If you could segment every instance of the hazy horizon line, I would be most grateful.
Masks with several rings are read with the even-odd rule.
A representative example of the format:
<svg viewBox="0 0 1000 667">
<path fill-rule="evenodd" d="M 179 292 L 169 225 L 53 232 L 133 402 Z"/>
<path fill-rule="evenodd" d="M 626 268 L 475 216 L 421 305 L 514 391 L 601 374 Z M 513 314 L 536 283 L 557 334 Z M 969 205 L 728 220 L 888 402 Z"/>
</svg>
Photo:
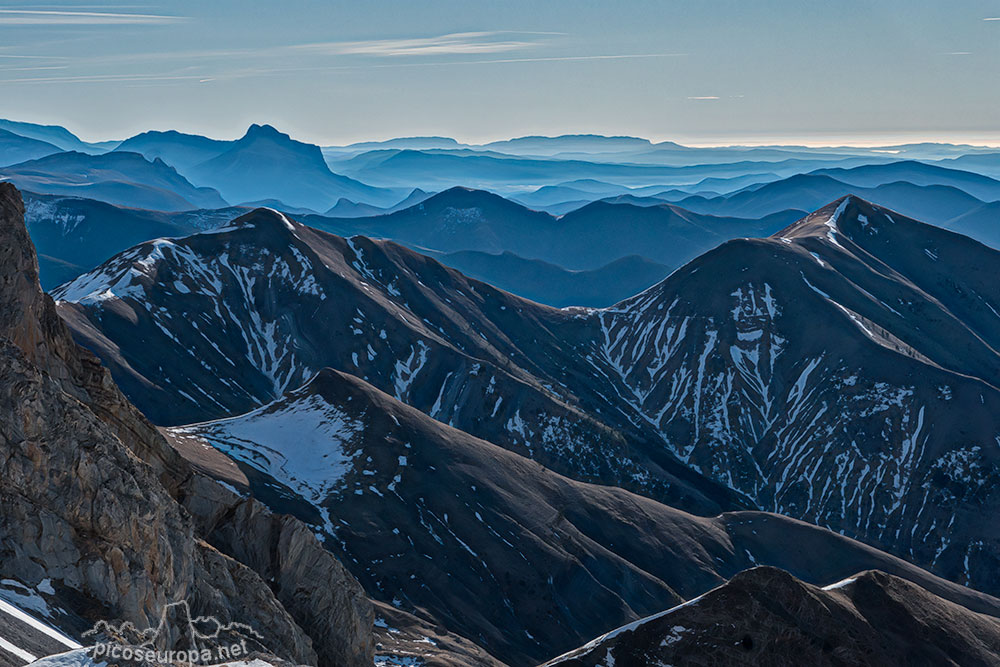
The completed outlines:
<svg viewBox="0 0 1000 667">
<path fill-rule="evenodd" d="M 250 124 L 269 125 L 299 141 L 325 147 L 344 147 L 360 143 L 377 143 L 395 140 L 428 137 L 451 139 L 462 145 L 477 146 L 529 137 L 592 136 L 628 138 L 646 140 L 654 144 L 669 142 L 693 148 L 758 147 L 801 147 L 814 149 L 827 148 L 875 148 L 924 143 L 958 145 L 986 148 L 1000 148 L 1000 131 L 973 132 L 962 130 L 931 131 L 839 132 L 822 131 L 782 134 L 770 132 L 744 132 L 720 135 L 686 135 L 682 133 L 671 135 L 643 135 L 638 133 L 607 131 L 585 131 L 567 130 L 556 133 L 529 130 L 515 135 L 482 135 L 466 138 L 438 132 L 389 133 L 376 136 L 350 135 L 340 138 L 313 139 L 304 133 L 286 130 L 282 122 L 260 120 Z M 147 131 L 174 131 L 226 141 L 236 140 L 244 136 L 247 128 L 227 136 L 221 136 L 181 126 L 163 129 L 149 128 L 121 136 L 106 138 L 97 138 L 83 130 L 79 131 L 72 128 L 70 123 L 3 118 L 11 122 L 60 127 L 69 131 L 86 143 L 101 143 L 122 141 Z"/>
</svg>

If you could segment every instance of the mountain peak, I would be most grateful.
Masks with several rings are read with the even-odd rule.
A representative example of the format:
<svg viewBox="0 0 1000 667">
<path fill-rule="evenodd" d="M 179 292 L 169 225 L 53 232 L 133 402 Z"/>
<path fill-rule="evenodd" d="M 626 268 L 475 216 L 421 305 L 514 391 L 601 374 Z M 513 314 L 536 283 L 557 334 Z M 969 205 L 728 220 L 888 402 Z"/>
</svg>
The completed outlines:
<svg viewBox="0 0 1000 667">
<path fill-rule="evenodd" d="M 284 230 L 295 232 L 295 223 L 283 213 L 275 209 L 267 207 L 259 207 L 233 220 L 230 226 L 233 227 Z"/>
<path fill-rule="evenodd" d="M 850 236 L 858 224 L 867 230 L 870 225 L 877 226 L 877 219 L 893 223 L 893 218 L 883 209 L 853 194 L 848 194 L 813 212 L 772 236 L 772 238 L 788 241 L 801 238 L 824 238 L 834 245 L 840 246 L 838 235 Z"/>
<path fill-rule="evenodd" d="M 284 140 L 291 140 L 290 135 L 281 132 L 274 127 L 268 124 L 251 124 L 244 136 L 243 140 L 259 138 L 268 138 Z"/>
</svg>

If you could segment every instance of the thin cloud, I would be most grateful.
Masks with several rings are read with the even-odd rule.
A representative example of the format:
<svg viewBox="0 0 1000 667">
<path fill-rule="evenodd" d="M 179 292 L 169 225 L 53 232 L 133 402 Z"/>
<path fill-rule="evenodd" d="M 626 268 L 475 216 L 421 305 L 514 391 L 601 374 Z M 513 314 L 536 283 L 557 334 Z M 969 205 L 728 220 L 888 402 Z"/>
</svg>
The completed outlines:
<svg viewBox="0 0 1000 667">
<path fill-rule="evenodd" d="M 322 43 L 297 45 L 296 49 L 332 55 L 366 55 L 380 57 L 462 55 L 509 52 L 529 48 L 537 45 L 537 41 L 527 40 L 502 40 L 497 37 L 511 33 L 492 31 L 455 33 L 426 38 L 394 39 Z M 553 34 L 558 33 L 514 33 L 526 35 Z"/>
<path fill-rule="evenodd" d="M 5 9 L 0 11 L 0 25 L 137 25 L 173 23 L 186 20 L 186 17 L 149 14 L 69 11 L 41 10 L 21 10 Z"/>
</svg>

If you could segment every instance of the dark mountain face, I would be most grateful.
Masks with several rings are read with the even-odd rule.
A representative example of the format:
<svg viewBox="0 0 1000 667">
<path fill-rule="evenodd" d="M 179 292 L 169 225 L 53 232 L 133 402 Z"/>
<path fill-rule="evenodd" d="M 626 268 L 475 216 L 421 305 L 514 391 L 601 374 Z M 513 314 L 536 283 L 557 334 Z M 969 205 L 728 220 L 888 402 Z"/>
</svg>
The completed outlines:
<svg viewBox="0 0 1000 667">
<path fill-rule="evenodd" d="M 994 528 L 979 525 L 974 516 L 998 500 L 997 456 L 997 360 L 1000 294 L 989 276 L 998 261 L 997 253 L 965 238 L 909 220 L 855 199 L 846 199 L 821 210 L 770 239 L 730 242 L 696 260 L 642 295 L 596 314 L 606 341 L 589 355 L 623 381 L 619 394 L 658 429 L 672 449 L 692 467 L 743 492 L 764 508 L 828 526 L 934 567 L 951 578 L 992 590 L 997 558 L 990 550 Z"/>
<path fill-rule="evenodd" d="M 639 255 L 658 263 L 674 266 L 680 265 L 721 242 L 737 236 L 758 236 L 771 234 L 799 217 L 796 213 L 784 212 L 759 220 L 717 217 L 697 214 L 669 205 L 644 207 L 596 202 L 559 218 L 543 212 L 533 211 L 495 194 L 461 188 L 454 188 L 433 196 L 418 205 L 389 215 L 351 220 L 304 219 L 311 225 L 339 234 L 360 234 L 373 237 L 386 237 L 418 249 L 424 248 L 447 253 L 471 250 L 494 254 L 511 252 L 527 259 L 539 259 L 573 270 L 596 269 L 626 256 Z"/>
<path fill-rule="evenodd" d="M 49 607 L 89 625 L 96 621 L 129 622 L 140 628 L 154 626 L 165 607 L 182 599 L 194 615 L 212 615 L 223 623 L 238 622 L 250 625 L 262 640 L 242 634 L 253 646 L 292 661 L 326 665 L 372 664 L 371 610 L 357 582 L 318 544 L 304 525 L 290 518 L 275 516 L 254 500 L 237 496 L 188 465 L 120 392 L 96 359 L 73 342 L 51 299 L 40 291 L 36 258 L 23 221 L 23 207 L 16 188 L 0 182 L 0 457 L 4 477 L 0 494 L 0 575 L 4 588 L 42 592 Z M 0 615 L 5 637 L 11 625 L 5 614 Z"/>
<path fill-rule="evenodd" d="M 95 155 L 73 152 L 64 152 L 0 169 L 0 175 L 20 188 L 38 193 L 85 197 L 120 205 L 166 211 L 178 211 L 205 208 L 220 208 L 228 206 L 215 189 L 195 187 L 172 167 L 159 160 L 149 161 L 137 153 L 117 152 Z"/>
<path fill-rule="evenodd" d="M 296 141 L 270 126 L 252 125 L 244 136 L 219 155 L 186 169 L 195 182 L 216 188 L 233 204 L 270 198 L 277 199 L 290 206 L 300 206 L 324 212 L 342 198 L 377 205 L 390 205 L 399 199 L 393 192 L 372 187 L 330 171 L 318 146 Z"/>
<path fill-rule="evenodd" d="M 213 446 L 239 462 L 240 471 L 220 474 L 226 482 L 249 490 L 277 511 L 292 513 L 310 523 L 378 601 L 476 642 L 506 664 L 531 665 L 576 646 L 598 633 L 703 593 L 757 562 L 779 566 L 820 585 L 835 582 L 861 569 L 878 567 L 910 579 L 956 601 L 987 613 L 1000 614 L 1000 601 L 933 577 L 909 564 L 831 532 L 778 516 L 749 511 L 702 519 L 618 489 L 578 483 L 554 473 L 529 460 L 434 420 L 353 376 L 324 369 L 305 386 L 260 409 L 238 417 L 167 430 L 169 439 L 198 465 Z"/>
<path fill-rule="evenodd" d="M 60 152 L 59 148 L 49 143 L 21 136 L 5 130 L 0 130 L 0 167 L 36 159 Z"/>
<path fill-rule="evenodd" d="M 908 557 L 953 579 L 992 592 L 996 585 L 995 527 L 978 520 L 998 502 L 997 464 L 1000 298 L 993 278 L 999 255 L 975 242 L 854 199 L 845 198 L 768 239 L 731 241 L 691 263 L 644 293 L 608 309 L 557 311 L 511 297 L 391 244 L 331 237 L 276 218 L 175 243 L 142 245 L 55 292 L 76 334 L 106 360 L 131 396 L 161 423 L 195 421 L 249 409 L 304 381 L 325 365 L 348 371 L 439 420 L 533 458 L 569 477 L 621 485 L 680 507 L 706 513 L 743 503 L 813 521 Z M 731 497 L 703 484 L 706 477 L 737 492 Z"/>
<path fill-rule="evenodd" d="M 583 322 L 581 313 L 555 310 L 503 293 L 393 243 L 335 237 L 298 224 L 275 212 L 261 209 L 220 230 L 183 239 L 152 241 L 125 252 L 53 292 L 77 336 L 103 358 L 122 387 L 159 424 L 189 423 L 242 412 L 270 401 L 327 366 L 348 371 L 438 419 L 535 458 L 571 476 L 639 488 L 686 508 L 710 512 L 743 505 L 719 485 L 707 485 L 663 450 L 653 432 L 614 409 L 604 415 L 583 410 L 580 387 L 587 387 L 590 372 L 551 328 L 561 323 Z"/>
<path fill-rule="evenodd" d="M 114 150 L 139 153 L 151 161 L 159 158 L 182 173 L 186 170 L 221 154 L 230 148 L 235 142 L 215 140 L 203 136 L 186 134 L 175 131 L 148 131 L 125 140 Z"/>
<path fill-rule="evenodd" d="M 763 567 L 743 572 L 723 586 L 675 608 L 610 632 L 581 648 L 546 664 L 546 667 L 644 667 L 649 665 L 684 664 L 694 656 L 710 656 L 712 665 L 851 665 L 878 666 L 991 665 L 1000 661 L 1000 621 L 946 601 L 913 584 L 881 572 L 864 572 L 822 589 L 806 584 L 779 570 Z"/>
</svg>

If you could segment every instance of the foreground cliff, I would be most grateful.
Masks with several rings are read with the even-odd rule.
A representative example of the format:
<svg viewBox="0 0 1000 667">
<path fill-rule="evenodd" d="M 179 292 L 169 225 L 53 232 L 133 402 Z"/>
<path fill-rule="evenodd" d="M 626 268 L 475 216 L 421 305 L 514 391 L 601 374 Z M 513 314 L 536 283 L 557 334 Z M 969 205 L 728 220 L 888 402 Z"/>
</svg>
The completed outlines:
<svg viewBox="0 0 1000 667">
<path fill-rule="evenodd" d="M 193 613 L 248 626 L 247 634 L 259 650 L 296 663 L 331 665 L 372 664 L 372 609 L 357 581 L 296 520 L 276 516 L 251 499 L 241 498 L 192 469 L 118 390 L 97 359 L 74 343 L 48 297 L 39 289 L 36 257 L 24 226 L 22 198 L 12 185 L 0 182 L 0 470 L 0 579 L 16 582 L 42 597 L 77 629 L 98 620 L 127 621 L 140 628 L 155 626 L 165 606 L 184 599 Z"/>
</svg>

